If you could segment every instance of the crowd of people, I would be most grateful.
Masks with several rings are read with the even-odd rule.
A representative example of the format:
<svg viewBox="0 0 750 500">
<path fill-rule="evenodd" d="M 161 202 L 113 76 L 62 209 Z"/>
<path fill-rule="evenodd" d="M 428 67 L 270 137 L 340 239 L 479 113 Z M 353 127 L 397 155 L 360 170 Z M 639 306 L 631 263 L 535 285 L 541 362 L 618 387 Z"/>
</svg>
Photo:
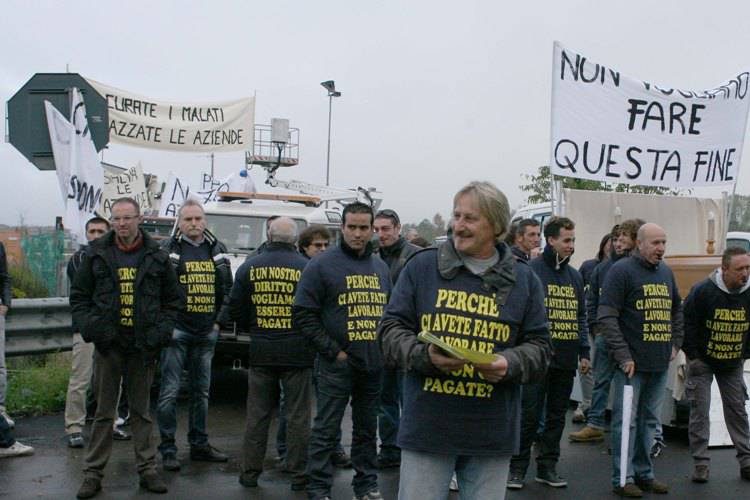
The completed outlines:
<svg viewBox="0 0 750 500">
<path fill-rule="evenodd" d="M 227 462 L 229 456 L 209 443 L 207 425 L 211 364 L 220 329 L 233 322 L 250 337 L 247 405 L 239 481 L 246 488 L 257 488 L 263 471 L 271 420 L 278 413 L 277 453 L 294 491 L 305 491 L 311 500 L 331 498 L 334 467 L 352 467 L 355 500 L 381 500 L 377 471 L 399 466 L 399 499 L 445 499 L 453 481 L 463 499 L 497 499 L 524 487 L 534 451 L 535 481 L 555 489 L 569 484 L 556 467 L 576 372 L 580 375 L 583 398 L 572 419 L 586 425 L 567 437 L 574 443 L 604 440 L 608 398 L 612 390 L 612 492 L 627 497 L 669 493 L 669 485 L 656 478 L 652 457 L 661 440 L 660 409 L 664 398 L 669 363 L 682 352 L 687 360 L 686 394 L 690 404 L 689 436 L 695 482 L 709 481 L 709 413 L 711 382 L 717 379 L 729 433 L 737 451 L 741 478 L 750 481 L 750 442 L 742 362 L 750 356 L 748 310 L 750 306 L 750 254 L 735 247 L 723 251 L 721 266 L 692 288 L 683 305 L 671 268 L 663 261 L 668 237 L 659 225 L 636 219 L 625 220 L 602 238 L 597 256 L 576 269 L 569 263 L 575 250 L 575 221 L 552 216 L 543 226 L 531 218 L 511 225 L 507 197 L 489 182 L 471 182 L 454 195 L 449 239 L 424 249 L 405 239 L 398 213 L 355 202 L 344 207 L 339 243 L 324 226 L 310 226 L 301 232 L 292 218 L 274 217 L 267 222 L 267 241 L 232 274 L 224 245 L 207 229 L 202 205 L 189 200 L 180 208 L 176 233 L 159 245 L 140 229 L 139 203 L 126 197 L 113 203 L 111 221 L 93 218 L 86 227 L 89 244 L 71 259 L 71 304 L 75 330 L 73 364 L 65 416 L 69 447 L 87 447 L 79 499 L 97 496 L 120 422 L 117 411 L 125 399 L 141 487 L 153 493 L 167 493 L 167 485 L 157 471 L 157 453 L 164 471 L 178 471 L 176 404 L 183 371 L 187 371 L 189 459 L 194 461 Z M 4 406 L 4 359 L 0 362 L 0 456 L 28 454 L 34 450 L 13 440 Z M 155 410 L 161 443 L 153 441 L 149 393 L 157 368 L 162 376 Z M 342 448 L 342 421 L 348 404 L 352 409 L 351 455 Z M 622 426 L 629 425 L 626 482 L 620 480 Z M 2 267 L 0 322 L 10 306 L 9 280 Z M 623 423 L 625 386 L 633 388 L 632 420 Z M 95 405 L 89 442 L 82 437 L 88 407 Z M 454 349 L 443 349 L 417 336 L 429 331 Z"/>
</svg>

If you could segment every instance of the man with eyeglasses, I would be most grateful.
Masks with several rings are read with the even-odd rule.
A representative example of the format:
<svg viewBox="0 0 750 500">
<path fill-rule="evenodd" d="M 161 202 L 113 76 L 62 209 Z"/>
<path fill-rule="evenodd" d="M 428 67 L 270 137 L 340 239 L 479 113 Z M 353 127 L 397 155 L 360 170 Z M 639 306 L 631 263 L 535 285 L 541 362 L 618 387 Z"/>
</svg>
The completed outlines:
<svg viewBox="0 0 750 500">
<path fill-rule="evenodd" d="M 310 226 L 300 233 L 298 242 L 300 251 L 303 255 L 310 259 L 323 252 L 330 246 L 331 234 L 325 226 L 315 224 Z"/>
<path fill-rule="evenodd" d="M 398 433 L 401 409 L 402 382 L 400 373 L 395 366 L 386 365 L 384 369 L 381 390 L 380 406 L 378 414 L 378 430 L 381 442 L 380 452 L 377 458 L 379 468 L 399 467 L 401 462 L 401 453 L 396 443 Z M 392 284 L 395 285 L 399 275 L 409 257 L 421 249 L 408 241 L 401 235 L 401 226 L 399 216 L 395 211 L 388 209 L 377 211 L 373 226 L 374 231 L 379 241 L 379 254 L 389 267 Z"/>
<path fill-rule="evenodd" d="M 139 228 L 142 219 L 138 202 L 131 198 L 120 198 L 113 203 L 111 219 L 113 230 L 91 243 L 90 250 L 82 261 L 73 283 L 70 298 L 73 320 L 80 329 L 82 337 L 95 345 L 95 370 L 97 398 L 97 408 L 84 464 L 84 480 L 77 494 L 77 498 L 91 498 L 99 494 L 104 469 L 111 454 L 113 426 L 122 376 L 126 376 L 134 447 L 141 488 L 154 493 L 167 493 L 167 487 L 156 471 L 156 449 L 152 436 L 152 421 L 149 409 L 150 391 L 159 350 L 170 341 L 180 302 L 176 275 L 170 263 L 168 254 L 144 231 Z"/>
</svg>

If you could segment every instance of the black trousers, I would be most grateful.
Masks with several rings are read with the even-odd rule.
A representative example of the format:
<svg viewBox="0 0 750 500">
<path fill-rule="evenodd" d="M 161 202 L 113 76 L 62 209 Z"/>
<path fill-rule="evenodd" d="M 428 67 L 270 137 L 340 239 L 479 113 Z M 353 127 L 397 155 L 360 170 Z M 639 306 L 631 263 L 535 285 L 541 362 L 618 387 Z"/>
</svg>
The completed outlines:
<svg viewBox="0 0 750 500">
<path fill-rule="evenodd" d="M 539 437 L 539 445 L 536 459 L 538 470 L 554 468 L 559 459 L 560 453 L 560 441 L 565 425 L 565 417 L 570 396 L 574 382 L 575 370 L 563 370 L 550 367 L 545 379 L 541 383 L 523 385 L 522 390 L 522 415 L 520 449 L 518 454 L 512 457 L 510 471 L 525 475 L 530 462 L 531 446 L 537 436 L 540 420 L 543 410 L 545 415 L 543 432 Z"/>
</svg>

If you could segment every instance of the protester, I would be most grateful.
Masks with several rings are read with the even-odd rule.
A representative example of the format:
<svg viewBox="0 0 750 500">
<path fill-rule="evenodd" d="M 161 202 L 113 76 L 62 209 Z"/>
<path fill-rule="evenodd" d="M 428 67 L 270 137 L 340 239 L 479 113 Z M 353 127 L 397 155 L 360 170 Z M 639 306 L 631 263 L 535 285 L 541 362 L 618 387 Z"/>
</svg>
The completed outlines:
<svg viewBox="0 0 750 500">
<path fill-rule="evenodd" d="M 292 491 L 304 490 L 307 483 L 305 472 L 310 429 L 312 389 L 311 384 L 314 353 L 306 339 L 292 324 L 292 305 L 300 276 L 308 261 L 294 247 L 297 237 L 297 225 L 291 218 L 279 217 L 270 224 L 268 245 L 263 253 L 247 261 L 239 268 L 231 296 L 230 313 L 240 328 L 250 333 L 250 344 L 246 426 L 243 447 L 243 459 L 240 483 L 247 487 L 255 487 L 263 470 L 269 427 L 274 409 L 279 406 L 280 394 L 279 385 L 284 395 L 284 412 L 289 443 L 285 459 L 287 471 L 292 473 Z"/>
<path fill-rule="evenodd" d="M 437 247 L 421 252 L 413 257 L 402 272 L 379 328 L 379 337 L 385 359 L 405 371 L 403 409 L 397 444 L 402 449 L 399 494 L 401 500 L 445 498 L 455 469 L 463 498 L 504 499 L 510 456 L 518 451 L 520 404 L 520 384 L 535 382 L 544 376 L 550 356 L 550 343 L 540 282 L 528 265 L 517 261 L 502 240 L 508 228 L 509 214 L 507 198 L 495 186 L 486 182 L 472 182 L 455 195 L 452 221 L 453 237 Z M 485 364 L 473 364 L 451 357 L 434 346 L 421 343 L 416 336 L 422 330 L 428 330 L 452 344 L 495 355 L 495 361 Z"/>
<path fill-rule="evenodd" d="M 685 334 L 683 349 L 688 359 L 688 375 L 685 394 L 690 402 L 689 433 L 690 451 L 694 461 L 693 481 L 703 483 L 708 481 L 710 460 L 708 449 L 710 425 L 709 418 L 712 380 L 716 379 L 722 401 L 724 419 L 732 442 L 736 450 L 742 479 L 750 481 L 750 431 L 745 404 L 746 396 L 743 363 L 750 355 L 748 336 L 750 312 L 750 255 L 742 248 L 732 247 L 724 251 L 720 268 L 711 273 L 707 278 L 693 286 L 684 304 Z"/>
<path fill-rule="evenodd" d="M 601 286 L 613 264 L 622 258 L 628 256 L 635 247 L 637 231 L 644 222 L 639 219 L 631 219 L 613 227 L 611 233 L 611 238 L 614 243 L 609 257 L 597 266 L 592 273 L 586 297 L 588 328 L 594 338 L 593 357 L 593 385 L 591 399 L 591 405 L 587 414 L 587 424 L 579 431 L 569 434 L 569 440 L 575 442 L 588 442 L 603 441 L 606 427 L 606 412 L 609 399 L 612 379 L 617 368 L 609 354 L 604 336 L 600 333 L 600 326 L 597 320 L 597 312 L 601 291 Z"/>
<path fill-rule="evenodd" d="M 540 247 L 541 238 L 540 223 L 535 219 L 527 218 L 520 221 L 515 225 L 514 238 L 514 242 L 511 249 L 515 257 L 520 260 L 528 261 L 538 255 L 533 255 L 535 250 Z"/>
<path fill-rule="evenodd" d="M 356 499 L 369 500 L 382 498 L 377 484 L 377 412 L 382 366 L 382 358 L 376 340 L 376 325 L 381 316 L 390 291 L 389 269 L 383 261 L 372 254 L 372 235 L 373 211 L 368 205 L 356 202 L 346 206 L 343 211 L 342 238 L 340 244 L 311 260 L 302 274 L 295 298 L 293 313 L 294 327 L 300 329 L 314 346 L 318 354 L 317 409 L 310 439 L 308 497 L 314 499 L 330 497 L 333 480 L 331 458 L 346 407 L 351 397 L 353 423 L 351 457 L 355 473 L 352 483 Z"/>
<path fill-rule="evenodd" d="M 65 431 L 68 441 L 68 446 L 72 448 L 83 448 L 85 444 L 82 432 L 86 419 L 86 396 L 92 378 L 94 351 L 94 345 L 84 341 L 79 332 L 79 328 L 73 324 L 72 364 L 65 404 Z M 85 224 L 86 238 L 89 243 L 105 234 L 110 228 L 109 222 L 105 219 L 98 217 L 94 217 Z M 75 276 L 88 249 L 88 245 L 83 245 L 73 255 L 69 261 L 66 270 L 69 283 L 73 283 Z M 123 433 L 120 429 L 115 428 L 115 433 Z"/>
<path fill-rule="evenodd" d="M 10 425 L 4 415 L 0 414 L 0 458 L 6 458 L 31 455 L 35 452 L 33 447 L 25 445 L 15 440 L 12 434 Z"/>
<path fill-rule="evenodd" d="M 582 396 L 581 401 L 578 405 L 573 415 L 572 420 L 573 423 L 584 423 L 591 404 L 591 400 L 593 387 L 593 374 L 589 371 L 586 373 L 579 373 L 579 379 Z M 599 250 L 595 258 L 584 261 L 579 268 L 579 272 L 583 279 L 584 285 L 584 289 L 588 290 L 591 275 L 595 267 L 610 256 L 611 250 L 611 232 L 604 235 L 599 246 Z M 589 343 L 591 347 L 591 359 L 594 359 L 595 351 L 593 334 L 589 329 Z M 592 320 L 588 318 L 589 324 Z"/>
<path fill-rule="evenodd" d="M 324 225 L 314 224 L 308 227 L 299 234 L 299 248 L 301 253 L 309 259 L 310 259 L 323 252 L 331 245 L 331 233 Z"/>
<path fill-rule="evenodd" d="M 545 224 L 544 233 L 546 244 L 542 255 L 531 261 L 530 266 L 539 278 L 543 288 L 553 354 L 546 378 L 536 383 L 524 385 L 522 392 L 522 411 L 520 452 L 512 457 L 510 464 L 510 476 L 507 486 L 511 489 L 522 489 L 530 460 L 532 442 L 537 436 L 540 418 L 544 415 L 543 432 L 538 436 L 536 481 L 552 487 L 567 487 L 567 480 L 558 474 L 556 467 L 560 454 L 560 439 L 565 426 L 565 416 L 579 361 L 581 373 L 588 373 L 590 367 L 588 334 L 583 280 L 579 272 L 568 264 L 575 248 L 575 223 L 566 217 L 553 217 Z"/>
<path fill-rule="evenodd" d="M 420 236 L 416 228 L 411 228 L 406 231 L 404 237 L 407 241 L 412 242 L 412 241 Z"/>
<path fill-rule="evenodd" d="M 11 304 L 11 279 L 8 270 L 5 248 L 0 242 L 0 414 L 5 420 L 11 429 L 14 427 L 15 423 L 9 416 L 6 409 L 7 373 L 5 354 L 5 320 Z"/>
<path fill-rule="evenodd" d="M 300 234 L 298 244 L 301 254 L 310 259 L 323 252 L 330 246 L 332 237 L 331 233 L 325 226 L 317 224 L 312 224 Z M 282 389 L 277 432 L 277 450 L 279 463 L 282 469 L 286 469 L 286 456 L 287 450 L 286 431 L 287 425 L 284 406 L 284 393 Z M 341 443 L 341 429 L 339 428 L 336 447 L 331 457 L 331 461 L 334 467 L 341 468 L 347 468 L 351 467 L 351 460 L 349 456 L 345 451 Z M 313 374 L 313 381 L 316 379 Z"/>
<path fill-rule="evenodd" d="M 207 419 L 212 361 L 222 319 L 226 315 L 232 283 L 232 275 L 229 261 L 226 256 L 226 247 L 207 229 L 203 206 L 197 201 L 187 198 L 178 212 L 178 229 L 174 235 L 162 243 L 162 247 L 169 255 L 171 264 L 178 278 L 181 306 L 169 344 L 161 353 L 161 384 L 157 407 L 158 423 L 161 440 L 159 447 L 163 468 L 169 471 L 180 470 L 175 439 L 177 423 L 176 418 L 177 397 L 180 390 L 183 369 L 187 370 L 189 421 L 188 441 L 190 448 L 190 459 L 194 461 L 227 462 L 228 456 L 209 444 L 207 432 Z"/>
<path fill-rule="evenodd" d="M 667 493 L 670 486 L 654 478 L 653 464 L 649 452 L 657 425 L 664 397 L 669 363 L 676 355 L 683 341 L 683 322 L 681 301 L 672 271 L 662 260 L 666 249 L 667 238 L 664 230 L 656 224 L 646 223 L 637 232 L 636 251 L 612 266 L 602 286 L 597 319 L 611 355 L 619 367 L 613 378 L 614 392 L 612 434 L 612 484 L 615 492 L 625 497 L 640 497 L 644 492 Z M 625 486 L 620 486 L 620 470 L 621 438 L 623 422 L 623 394 L 625 385 L 633 385 L 633 416 L 630 423 L 630 435 Z"/>
<path fill-rule="evenodd" d="M 104 469 L 111 453 L 113 426 L 121 379 L 125 375 L 129 381 L 127 387 L 134 446 L 141 487 L 151 492 L 166 493 L 167 487 L 156 471 L 154 442 L 151 438 L 152 422 L 149 412 L 150 389 L 160 348 L 169 342 L 180 304 L 180 299 L 175 272 L 169 262 L 169 256 L 139 226 L 142 219 L 138 203 L 131 198 L 120 198 L 111 205 L 113 230 L 90 244 L 90 251 L 83 260 L 74 280 L 70 297 L 73 318 L 85 341 L 94 342 L 97 398 L 97 410 L 84 463 L 84 479 L 77 498 L 91 498 L 99 493 Z"/>
<path fill-rule="evenodd" d="M 377 460 L 379 468 L 400 467 L 400 450 L 396 444 L 400 418 L 402 395 L 402 380 L 401 373 L 396 367 L 386 363 L 383 372 L 378 420 L 378 431 L 381 441 L 381 445 Z M 407 260 L 418 251 L 419 247 L 405 240 L 401 235 L 401 226 L 398 214 L 394 210 L 386 209 L 377 212 L 373 225 L 374 231 L 379 240 L 379 255 L 388 265 L 390 271 L 391 283 L 395 284 Z"/>
</svg>

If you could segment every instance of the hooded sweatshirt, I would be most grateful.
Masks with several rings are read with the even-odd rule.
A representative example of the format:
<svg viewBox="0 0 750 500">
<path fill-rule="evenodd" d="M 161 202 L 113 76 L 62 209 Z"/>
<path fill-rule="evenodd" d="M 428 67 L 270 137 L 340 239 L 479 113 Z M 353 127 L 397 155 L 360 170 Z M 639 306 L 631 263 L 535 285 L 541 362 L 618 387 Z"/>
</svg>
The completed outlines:
<svg viewBox="0 0 750 500">
<path fill-rule="evenodd" d="M 530 266 L 542 283 L 545 299 L 545 306 L 553 348 L 552 367 L 564 370 L 576 370 L 579 357 L 589 359 L 588 327 L 587 327 L 583 279 L 578 271 L 569 265 L 569 256 L 561 260 L 551 245 L 547 245 L 541 255 L 530 262 Z"/>
<path fill-rule="evenodd" d="M 693 286 L 685 302 L 685 336 L 683 349 L 689 359 L 702 359 L 716 371 L 731 370 L 742 364 L 743 358 L 747 358 L 750 353 L 748 347 L 748 331 L 750 327 L 750 281 L 739 289 L 729 291 L 724 282 L 721 269 L 716 269 L 709 277 Z"/>
</svg>

